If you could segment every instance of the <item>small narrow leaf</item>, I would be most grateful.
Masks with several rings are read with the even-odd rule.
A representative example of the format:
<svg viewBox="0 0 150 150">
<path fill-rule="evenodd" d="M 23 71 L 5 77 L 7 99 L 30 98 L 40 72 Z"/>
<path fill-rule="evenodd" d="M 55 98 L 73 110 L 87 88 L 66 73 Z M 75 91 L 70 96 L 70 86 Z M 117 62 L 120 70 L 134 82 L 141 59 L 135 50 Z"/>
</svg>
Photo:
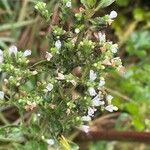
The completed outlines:
<svg viewBox="0 0 150 150">
<path fill-rule="evenodd" d="M 95 3 L 96 5 L 96 0 L 81 0 L 81 2 L 86 8 L 90 8 L 94 7 Z"/>
<path fill-rule="evenodd" d="M 101 0 L 99 6 L 99 7 L 103 8 L 108 6 L 112 4 L 115 0 Z"/>
</svg>

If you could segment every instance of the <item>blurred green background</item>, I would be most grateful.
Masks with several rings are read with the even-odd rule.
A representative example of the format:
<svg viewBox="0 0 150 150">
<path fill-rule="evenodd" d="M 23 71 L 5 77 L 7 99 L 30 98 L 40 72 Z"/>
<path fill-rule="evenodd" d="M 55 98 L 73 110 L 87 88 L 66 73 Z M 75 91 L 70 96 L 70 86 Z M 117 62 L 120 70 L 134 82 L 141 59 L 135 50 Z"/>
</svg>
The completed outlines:
<svg viewBox="0 0 150 150">
<path fill-rule="evenodd" d="M 143 131 L 150 131 L 150 0 L 118 0 L 110 6 L 105 9 L 100 11 L 99 13 L 108 13 L 112 10 L 118 11 L 118 16 L 116 20 L 112 24 L 111 28 L 105 30 L 107 38 L 119 44 L 119 54 L 123 61 L 125 68 L 122 73 L 112 72 L 110 73 L 112 74 L 107 82 L 107 86 L 108 90 L 114 97 L 114 102 L 119 108 L 120 115 L 115 122 L 115 128 L 122 131 L 126 130 Z M 46 24 L 34 10 L 34 3 L 37 0 L 0 0 L 0 48 L 3 49 L 7 48 L 10 44 L 15 44 L 21 49 L 32 49 L 34 54 L 33 61 L 35 61 L 41 57 L 44 51 L 48 50 L 48 42 L 45 37 L 47 30 L 48 25 Z M 96 141 L 98 142 L 86 143 L 87 147 L 83 146 L 82 149 L 99 150 L 127 150 L 131 149 L 136 150 L 150 150 L 150 146 L 143 143 L 136 143 L 112 141 L 111 142 L 105 141 Z M 55 0 L 45 0 L 50 10 L 53 6 Z"/>
</svg>

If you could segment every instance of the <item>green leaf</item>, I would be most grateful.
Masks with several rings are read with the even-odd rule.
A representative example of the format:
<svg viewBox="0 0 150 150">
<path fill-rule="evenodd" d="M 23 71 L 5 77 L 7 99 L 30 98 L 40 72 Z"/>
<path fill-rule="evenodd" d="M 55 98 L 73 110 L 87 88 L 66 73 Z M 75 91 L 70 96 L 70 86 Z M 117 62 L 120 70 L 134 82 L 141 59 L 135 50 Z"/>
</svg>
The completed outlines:
<svg viewBox="0 0 150 150">
<path fill-rule="evenodd" d="M 99 4 L 99 7 L 103 8 L 108 6 L 112 4 L 115 0 L 101 0 Z"/>
<path fill-rule="evenodd" d="M 133 11 L 134 18 L 139 21 L 141 21 L 145 19 L 145 15 L 146 13 L 144 9 L 140 8 L 135 8 Z"/>
<path fill-rule="evenodd" d="M 143 130 L 144 129 L 144 125 L 139 117 L 134 116 L 133 118 L 132 116 L 132 124 L 139 130 Z"/>
<path fill-rule="evenodd" d="M 128 51 L 130 55 L 136 55 L 140 58 L 142 58 L 146 56 L 147 52 L 146 50 L 148 50 L 150 46 L 150 32 L 147 30 L 141 30 L 133 32 L 129 38 L 127 46 L 127 53 Z"/>
<path fill-rule="evenodd" d="M 124 7 L 128 5 L 129 4 L 129 0 L 116 0 L 117 5 L 121 6 L 125 6 Z"/>
<path fill-rule="evenodd" d="M 142 120 L 143 120 L 142 115 L 141 116 L 138 104 L 134 103 L 127 103 L 125 106 L 127 110 L 132 116 L 132 123 L 136 129 L 141 130 L 145 129 L 144 128 L 144 124 Z"/>
<path fill-rule="evenodd" d="M 95 13 L 93 9 L 89 9 L 85 11 L 85 18 L 87 19 L 91 18 L 94 14 Z"/>
<path fill-rule="evenodd" d="M 81 0 L 81 3 L 87 8 L 93 8 L 95 6 L 96 2 L 96 0 Z"/>
</svg>

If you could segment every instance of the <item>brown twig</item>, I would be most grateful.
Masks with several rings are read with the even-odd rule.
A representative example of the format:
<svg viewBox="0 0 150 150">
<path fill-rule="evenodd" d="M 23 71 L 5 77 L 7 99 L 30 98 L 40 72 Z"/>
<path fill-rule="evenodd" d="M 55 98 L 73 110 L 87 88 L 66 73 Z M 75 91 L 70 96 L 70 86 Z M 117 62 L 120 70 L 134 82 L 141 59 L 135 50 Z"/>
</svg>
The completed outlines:
<svg viewBox="0 0 150 150">
<path fill-rule="evenodd" d="M 96 141 L 99 140 L 109 140 L 107 141 L 111 140 L 124 141 L 135 142 L 139 142 L 150 143 L 150 132 L 144 132 L 128 131 L 123 131 L 107 130 L 102 130 L 100 131 L 95 131 L 97 132 L 89 131 L 88 133 L 82 132 L 76 137 L 75 141 L 78 142 Z"/>
</svg>

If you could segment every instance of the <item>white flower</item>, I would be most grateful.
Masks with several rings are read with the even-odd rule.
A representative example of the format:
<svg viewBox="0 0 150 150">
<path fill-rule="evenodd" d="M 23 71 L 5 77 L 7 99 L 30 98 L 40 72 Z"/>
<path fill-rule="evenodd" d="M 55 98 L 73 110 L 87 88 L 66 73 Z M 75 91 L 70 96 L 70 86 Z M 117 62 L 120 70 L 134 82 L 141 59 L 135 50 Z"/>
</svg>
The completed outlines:
<svg viewBox="0 0 150 150">
<path fill-rule="evenodd" d="M 109 103 L 110 105 L 113 98 L 113 96 L 109 95 L 107 95 L 106 100 L 108 101 L 108 105 Z"/>
<path fill-rule="evenodd" d="M 118 44 L 113 44 L 111 48 L 112 53 L 117 53 L 118 48 Z"/>
<path fill-rule="evenodd" d="M 75 30 L 75 34 L 76 32 L 78 34 L 80 31 L 79 27 L 78 29 L 77 27 Z"/>
<path fill-rule="evenodd" d="M 85 132 L 86 133 L 88 133 L 90 129 L 90 127 L 86 125 L 82 125 L 78 128 L 81 130 Z"/>
<path fill-rule="evenodd" d="M 38 73 L 35 69 L 32 73 L 32 75 L 34 75 L 38 74 Z"/>
<path fill-rule="evenodd" d="M 91 117 L 89 116 L 83 116 L 82 119 L 84 121 L 88 121 L 86 122 L 91 121 Z"/>
<path fill-rule="evenodd" d="M 50 145 L 54 145 L 55 141 L 52 139 L 47 139 L 46 142 Z"/>
<path fill-rule="evenodd" d="M 53 84 L 49 83 L 46 88 L 49 92 L 50 91 L 53 89 Z"/>
<path fill-rule="evenodd" d="M 99 32 L 98 35 L 100 42 L 102 43 L 106 42 L 106 37 L 105 33 Z"/>
<path fill-rule="evenodd" d="M 98 109 L 96 109 L 93 107 L 94 108 L 90 107 L 88 109 L 88 116 L 94 117 L 92 116 L 94 116 L 94 112 Z"/>
<path fill-rule="evenodd" d="M 20 83 L 18 82 L 17 81 L 16 86 L 20 86 Z"/>
<path fill-rule="evenodd" d="M 0 100 L 4 99 L 4 92 L 2 91 L 0 91 Z"/>
<path fill-rule="evenodd" d="M 16 46 L 13 45 L 9 47 L 9 55 L 13 55 L 12 54 L 16 55 L 18 50 Z"/>
<path fill-rule="evenodd" d="M 32 50 L 27 50 L 29 49 L 25 50 L 23 54 L 25 57 L 30 56 L 32 52 L 30 51 Z"/>
<path fill-rule="evenodd" d="M 98 107 L 98 106 L 106 104 L 105 103 L 105 102 L 100 100 L 102 99 L 98 96 L 100 95 L 98 95 L 92 99 L 92 106 Z"/>
<path fill-rule="evenodd" d="M 60 49 L 62 45 L 60 40 L 57 40 L 55 43 L 55 47 L 58 49 Z"/>
<path fill-rule="evenodd" d="M 48 62 L 49 61 L 50 61 L 52 57 L 53 57 L 51 53 L 47 52 L 46 51 L 46 56 L 45 56 Z"/>
<path fill-rule="evenodd" d="M 36 115 L 39 117 L 42 115 L 39 113 Z"/>
<path fill-rule="evenodd" d="M 0 63 L 3 63 L 3 56 L 0 56 Z"/>
<path fill-rule="evenodd" d="M 70 80 L 69 82 L 73 84 L 72 85 L 76 86 L 77 84 L 78 83 L 74 80 Z"/>
<path fill-rule="evenodd" d="M 0 63 L 4 62 L 3 61 L 3 52 L 0 48 Z"/>
<path fill-rule="evenodd" d="M 64 80 L 65 78 L 65 77 L 62 73 L 58 73 L 58 77 L 55 78 L 59 80 Z"/>
<path fill-rule="evenodd" d="M 0 48 L 0 56 L 3 56 L 3 52 Z"/>
<path fill-rule="evenodd" d="M 66 3 L 66 7 L 70 8 L 71 6 L 71 1 L 69 1 Z"/>
<path fill-rule="evenodd" d="M 111 11 L 109 17 L 112 19 L 117 17 L 117 12 L 115 11 Z"/>
<path fill-rule="evenodd" d="M 97 94 L 94 88 L 92 87 L 91 86 L 88 90 L 90 95 L 93 96 L 97 95 Z"/>
<path fill-rule="evenodd" d="M 94 81 L 95 80 L 97 76 L 95 72 L 92 70 L 90 70 L 90 75 L 89 76 L 90 80 Z"/>
<path fill-rule="evenodd" d="M 101 76 L 99 83 L 99 87 L 101 87 L 105 85 L 105 79 L 102 77 Z"/>
<path fill-rule="evenodd" d="M 115 106 L 113 105 L 109 105 L 105 107 L 106 110 L 110 112 L 117 111 L 119 109 Z"/>
</svg>

